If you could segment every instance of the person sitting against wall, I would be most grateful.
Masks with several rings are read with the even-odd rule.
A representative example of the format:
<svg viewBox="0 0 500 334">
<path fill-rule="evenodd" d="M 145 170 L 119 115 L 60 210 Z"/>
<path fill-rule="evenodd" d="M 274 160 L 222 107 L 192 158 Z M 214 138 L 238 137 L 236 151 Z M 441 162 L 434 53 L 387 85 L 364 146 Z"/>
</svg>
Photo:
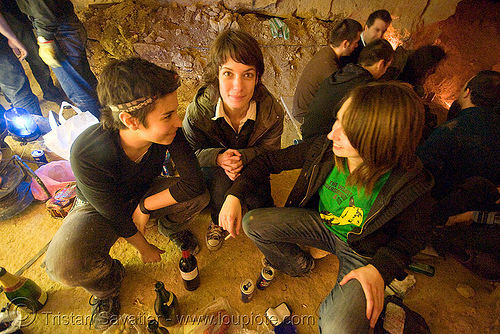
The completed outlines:
<svg viewBox="0 0 500 334">
<path fill-rule="evenodd" d="M 180 86 L 178 75 L 139 58 L 130 59 L 110 62 L 102 71 L 98 88 L 99 99 L 103 106 L 101 123 L 89 127 L 75 141 L 71 150 L 71 164 L 76 180 L 77 199 L 75 205 L 52 240 L 47 251 L 45 262 L 48 274 L 54 280 L 73 287 L 80 286 L 94 295 L 91 299 L 92 311 L 91 323 L 97 329 L 104 329 L 117 319 L 120 309 L 119 296 L 121 283 L 124 275 L 124 268 L 120 261 L 111 258 L 108 251 L 121 236 L 139 251 L 143 263 L 160 262 L 163 251 L 145 239 L 146 224 L 150 218 L 158 218 L 158 230 L 180 248 L 186 244 L 194 255 L 199 249 L 196 239 L 187 229 L 188 225 L 209 202 L 209 195 L 195 155 L 180 128 L 182 124 L 177 112 L 178 105 L 176 89 Z M 167 150 L 176 164 L 179 177 L 160 177 Z"/>
<path fill-rule="evenodd" d="M 417 150 L 417 154 L 429 171 L 433 174 L 436 184 L 432 192 L 434 199 L 440 200 L 449 194 L 471 177 L 480 176 L 495 184 L 500 184 L 500 114 L 499 110 L 500 102 L 500 72 L 485 70 L 479 72 L 465 83 L 459 92 L 458 103 L 461 109 L 456 117 L 440 125 L 434 130 L 426 141 L 422 143 Z"/>
<path fill-rule="evenodd" d="M 203 80 L 203 85 L 197 92 L 193 102 L 187 108 L 183 128 L 187 139 L 195 151 L 211 195 L 210 203 L 212 223 L 208 229 L 206 237 L 207 247 L 211 250 L 219 250 L 224 238 L 224 232 L 219 225 L 219 213 L 227 191 L 243 169 L 254 157 L 263 152 L 280 148 L 284 114 L 282 107 L 262 83 L 261 80 L 264 70 L 263 56 L 258 43 L 250 34 L 241 30 L 228 30 L 221 33 L 211 45 L 208 64 Z M 270 190 L 270 178 L 254 194 L 245 200 L 249 209 L 274 205 Z"/>
<path fill-rule="evenodd" d="M 336 285 L 321 305 L 319 313 L 320 333 L 367 333 L 370 327 L 374 327 L 383 307 L 385 286 L 395 278 L 402 279 L 406 276 L 405 269 L 410 263 L 410 258 L 423 248 L 430 229 L 430 193 L 433 183 L 431 174 L 425 170 L 414 152 L 420 140 L 424 123 L 424 107 L 417 94 L 407 85 L 395 83 L 373 83 L 357 87 L 351 91 L 338 113 L 337 118 L 329 134 L 281 150 L 264 153 L 254 159 L 241 173 L 229 190 L 220 214 L 221 226 L 235 236 L 239 234 L 242 224 L 245 232 L 265 256 L 272 267 L 292 276 L 304 276 L 314 268 L 314 261 L 310 254 L 303 251 L 299 245 L 315 247 L 338 255 L 340 264 Z M 262 208 L 249 211 L 242 220 L 241 201 L 261 187 L 270 174 L 298 168 L 302 170 L 283 208 Z"/>
<path fill-rule="evenodd" d="M 324 79 L 325 79 L 341 68 L 340 57 L 350 55 L 357 46 L 360 39 L 360 35 L 362 28 L 360 23 L 351 19 L 344 19 L 331 30 L 328 42 L 328 46 L 324 47 L 317 52 L 305 67 L 298 81 L 293 100 L 292 116 L 302 125 L 304 119 L 304 115 L 308 112 L 308 107 Z"/>
<path fill-rule="evenodd" d="M 319 135 L 323 135 L 328 133 L 335 121 L 336 115 L 341 106 L 341 101 L 353 88 L 379 79 L 385 72 L 392 62 L 394 51 L 389 42 L 383 39 L 378 39 L 364 47 L 360 55 L 358 64 L 348 64 L 344 67 L 324 80 L 309 106 L 309 110 L 304 119 L 304 122 L 301 128 L 303 139 L 306 140 Z"/>
</svg>

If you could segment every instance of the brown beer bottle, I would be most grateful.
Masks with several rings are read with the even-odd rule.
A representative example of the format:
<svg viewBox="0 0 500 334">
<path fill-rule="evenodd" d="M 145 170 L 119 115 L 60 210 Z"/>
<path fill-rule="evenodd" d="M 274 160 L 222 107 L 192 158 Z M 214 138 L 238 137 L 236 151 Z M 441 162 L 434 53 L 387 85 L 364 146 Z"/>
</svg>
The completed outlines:
<svg viewBox="0 0 500 334">
<path fill-rule="evenodd" d="M 3 285 L 6 296 L 13 304 L 20 306 L 24 306 L 30 309 L 31 311 L 36 312 L 43 308 L 47 300 L 47 293 L 40 288 L 37 284 L 30 279 L 13 275 L 9 273 L 2 267 L 0 267 L 0 283 Z"/>
<path fill-rule="evenodd" d="M 154 306 L 155 312 L 158 318 L 159 323 L 163 326 L 169 327 L 175 325 L 179 321 L 178 317 L 180 316 L 179 306 L 177 298 L 172 292 L 166 290 L 164 286 L 163 282 L 159 281 L 155 285 L 155 290 L 157 295 Z"/>
</svg>

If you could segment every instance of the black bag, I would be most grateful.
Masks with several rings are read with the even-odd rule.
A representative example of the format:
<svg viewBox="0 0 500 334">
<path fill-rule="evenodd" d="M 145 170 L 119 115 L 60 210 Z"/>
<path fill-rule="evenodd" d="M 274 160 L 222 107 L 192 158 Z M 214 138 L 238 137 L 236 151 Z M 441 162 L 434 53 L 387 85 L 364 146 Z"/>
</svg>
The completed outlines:
<svg viewBox="0 0 500 334">
<path fill-rule="evenodd" d="M 430 329 L 425 320 L 421 315 L 416 312 L 411 310 L 403 303 L 402 299 L 396 296 L 387 296 L 384 301 L 384 308 L 376 324 L 374 332 L 376 334 L 429 334 L 431 333 Z"/>
</svg>

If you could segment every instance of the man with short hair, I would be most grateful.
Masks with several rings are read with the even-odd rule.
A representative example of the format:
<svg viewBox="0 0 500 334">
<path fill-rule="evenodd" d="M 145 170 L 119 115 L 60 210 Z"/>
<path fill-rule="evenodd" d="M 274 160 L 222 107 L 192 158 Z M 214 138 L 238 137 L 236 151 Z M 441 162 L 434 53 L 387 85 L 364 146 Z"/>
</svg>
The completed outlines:
<svg viewBox="0 0 500 334">
<path fill-rule="evenodd" d="M 328 43 L 330 44 L 317 52 L 306 66 L 298 82 L 294 96 L 292 114 L 298 122 L 302 123 L 308 110 L 308 106 L 321 85 L 322 81 L 335 72 L 340 68 L 340 57 L 350 55 L 357 46 L 362 28 L 360 23 L 351 19 L 344 19 L 331 30 Z"/>
<path fill-rule="evenodd" d="M 457 101 L 461 108 L 456 118 L 450 120 L 442 124 L 432 132 L 429 138 L 418 148 L 417 153 L 427 169 L 434 175 L 435 183 L 433 190 L 433 196 L 439 200 L 448 194 L 471 177 L 480 176 L 487 179 L 496 185 L 500 184 L 500 115 L 498 111 L 500 100 L 500 72 L 487 70 L 480 72 L 466 83 L 461 90 Z"/>
<path fill-rule="evenodd" d="M 364 48 L 359 58 L 359 64 L 348 64 L 324 80 L 309 106 L 309 110 L 304 119 L 304 122 L 301 128 L 302 134 L 304 140 L 329 133 L 335 121 L 336 115 L 341 106 L 341 102 L 344 96 L 356 87 L 371 82 L 380 78 L 391 64 L 394 55 L 394 51 L 390 43 L 383 39 L 377 39 Z"/>
<path fill-rule="evenodd" d="M 389 12 L 385 9 L 381 9 L 373 12 L 369 16 L 367 20 L 363 31 L 360 36 L 360 40 L 357 47 L 353 51 L 350 55 L 342 57 L 340 59 L 342 66 L 344 66 L 349 63 L 358 63 L 358 59 L 360 54 L 364 47 L 373 41 L 377 39 L 381 39 L 384 35 L 388 28 L 392 22 L 392 18 Z"/>
</svg>

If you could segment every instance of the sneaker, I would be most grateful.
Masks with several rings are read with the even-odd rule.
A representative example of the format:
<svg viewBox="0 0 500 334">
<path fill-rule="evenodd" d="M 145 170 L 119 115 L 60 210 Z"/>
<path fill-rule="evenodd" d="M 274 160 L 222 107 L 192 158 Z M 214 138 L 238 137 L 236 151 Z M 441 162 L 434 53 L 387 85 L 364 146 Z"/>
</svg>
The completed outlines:
<svg viewBox="0 0 500 334">
<path fill-rule="evenodd" d="M 210 251 L 215 251 L 219 249 L 221 247 L 224 240 L 224 231 L 221 226 L 216 225 L 212 222 L 207 231 L 206 236 L 206 242 L 207 246 Z"/>
<path fill-rule="evenodd" d="M 118 322 L 120 309 L 119 295 L 105 299 L 100 299 L 92 295 L 88 303 L 92 306 L 91 310 L 91 314 L 90 327 L 94 326 L 93 327 L 98 330 L 106 330 L 109 326 Z"/>
<path fill-rule="evenodd" d="M 181 249 L 183 245 L 187 245 L 188 249 L 189 247 L 190 254 L 195 255 L 199 253 L 200 249 L 200 247 L 196 238 L 191 232 L 187 230 L 184 230 L 173 234 L 169 236 L 170 240 L 180 249 Z"/>
</svg>

